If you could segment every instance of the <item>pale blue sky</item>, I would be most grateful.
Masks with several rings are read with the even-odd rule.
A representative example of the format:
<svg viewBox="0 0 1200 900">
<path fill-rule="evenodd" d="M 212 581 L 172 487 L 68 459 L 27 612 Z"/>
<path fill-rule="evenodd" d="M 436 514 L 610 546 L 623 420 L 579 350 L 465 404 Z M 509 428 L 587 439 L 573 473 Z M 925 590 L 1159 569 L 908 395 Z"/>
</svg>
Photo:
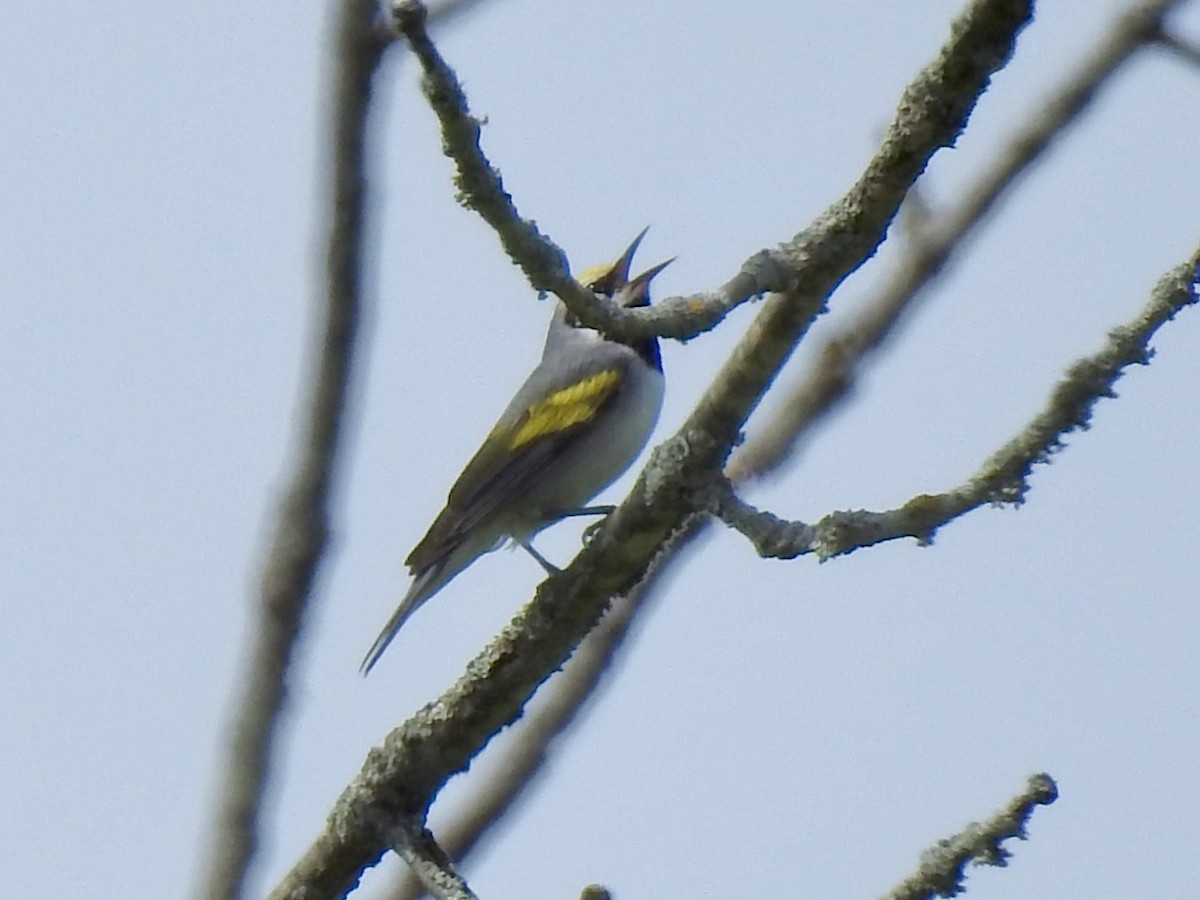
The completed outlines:
<svg viewBox="0 0 1200 900">
<path fill-rule="evenodd" d="M 252 587 L 288 447 L 320 250 L 314 204 L 325 9 L 312 4 L 66 4 L 8 9 L 0 40 L 0 418 L 0 615 L 0 834 L 7 890 L 15 897 L 184 896 L 195 879 Z M 1134 371 L 1052 466 L 1038 470 L 1025 508 L 977 511 L 944 531 L 930 550 L 899 542 L 833 561 L 758 562 L 740 536 L 718 532 L 676 577 L 584 725 L 556 754 L 544 786 L 465 872 L 481 897 L 563 898 L 598 880 L 626 899 L 668 896 L 877 896 L 910 871 L 923 848 L 1000 805 L 1038 769 L 1059 778 L 1061 801 L 1039 813 L 1008 871 L 974 871 L 970 897 L 1191 896 L 1200 876 L 1193 836 L 1200 831 L 1200 617 L 1196 541 L 1200 310 L 1187 310 L 1161 334 L 1152 366 Z M 641 261 L 680 257 L 658 280 L 660 294 L 708 289 L 731 276 L 746 255 L 795 233 L 853 181 L 909 78 L 940 47 L 959 2 L 598 3 L 498 0 L 446 36 L 442 46 L 487 125 L 483 143 L 521 207 L 582 266 L 609 259 L 649 223 Z M 374 199 L 382 240 L 334 542 L 304 645 L 255 884 L 265 890 L 305 847 L 372 744 L 445 685 L 530 595 L 541 573 L 522 553 L 487 556 L 413 618 L 370 679 L 358 677 L 358 661 L 407 583 L 401 562 L 439 508 L 453 479 L 539 353 L 549 304 L 538 303 L 484 224 L 455 204 L 435 125 L 407 65 L 390 70 Z M 835 508 L 882 508 L 959 483 L 1037 411 L 1058 373 L 1138 311 L 1154 281 L 1200 241 L 1200 72 L 1163 53 L 1145 53 L 1020 187 L 789 476 L 750 497 L 786 516 L 814 519 Z M 926 195 L 936 206 L 952 198 L 1097 37 L 1122 3 L 1047 3 L 956 148 L 937 156 Z M 671 433 L 754 311 L 742 309 L 716 334 L 665 349 L 669 396 L 657 436 Z M 887 272 L 887 254 L 845 285 L 816 341 Z M 552 559 L 568 560 L 578 529 L 564 525 L 538 543 Z M 434 826 L 468 796 L 470 776 L 456 780 L 434 810 Z M 1200 40 L 1195 3 L 1180 28 Z"/>
</svg>

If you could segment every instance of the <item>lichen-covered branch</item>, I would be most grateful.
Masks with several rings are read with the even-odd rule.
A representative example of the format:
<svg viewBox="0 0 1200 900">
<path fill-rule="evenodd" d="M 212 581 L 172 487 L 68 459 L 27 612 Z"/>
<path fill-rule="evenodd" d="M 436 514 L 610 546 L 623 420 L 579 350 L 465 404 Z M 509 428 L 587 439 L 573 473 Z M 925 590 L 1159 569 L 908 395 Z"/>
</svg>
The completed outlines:
<svg viewBox="0 0 1200 900">
<path fill-rule="evenodd" d="M 533 601 L 470 666 L 454 686 L 389 735 L 381 748 L 373 751 L 330 815 L 327 829 L 272 895 L 277 898 L 338 896 L 353 887 L 361 870 L 377 861 L 389 844 L 378 823 L 423 815 L 448 778 L 465 768 L 499 730 L 514 721 L 539 685 L 563 665 L 583 636 L 595 625 L 612 599 L 633 589 L 665 545 L 697 517 L 696 487 L 721 467 L 744 422 L 831 291 L 878 247 L 905 193 L 938 148 L 952 144 L 993 73 L 1010 58 L 1016 37 L 1031 15 L 1030 3 L 1019 0 L 975 0 L 955 23 L 945 48 L 908 88 L 881 149 L 851 191 L 812 226 L 781 249 L 799 275 L 786 291 L 769 299 L 754 325 L 680 433 L 658 448 L 633 492 L 568 568 L 543 583 Z"/>
<path fill-rule="evenodd" d="M 937 216 L 923 210 L 921 225 L 906 246 L 902 265 L 857 320 L 824 345 L 812 370 L 803 378 L 769 424 L 736 452 L 725 472 L 737 484 L 778 468 L 815 424 L 850 393 L 867 358 L 883 345 L 903 316 L 912 309 L 954 256 L 967 247 L 967 240 L 999 201 L 1087 109 L 1100 91 L 1139 49 L 1162 36 L 1162 20 L 1181 0 L 1156 0 L 1139 5 L 1117 18 L 1098 46 L 1006 143 L 1002 150 L 950 210 Z"/>
<path fill-rule="evenodd" d="M 424 888 L 424 893 L 439 900 L 478 900 L 467 883 L 455 870 L 453 862 L 419 821 L 407 818 L 391 829 L 392 846 Z"/>
<path fill-rule="evenodd" d="M 537 782 L 556 739 L 571 727 L 623 646 L 635 617 L 655 594 L 657 568 L 626 595 L 614 598 L 611 607 L 598 626 L 590 632 L 560 673 L 544 687 L 519 721 L 516 739 L 507 743 L 500 757 L 491 759 L 484 780 L 475 784 L 461 814 L 447 825 L 438 828 L 438 843 L 451 858 L 461 864 L 489 829 L 507 813 Z M 425 893 L 421 881 L 410 871 L 402 874 L 388 893 L 389 900 L 416 900 Z M 665 563 L 670 557 L 664 553 L 659 560 Z"/>
<path fill-rule="evenodd" d="M 914 240 L 929 242 L 881 294 L 864 315 L 825 346 L 817 366 L 773 416 L 769 425 L 736 451 L 725 471 L 733 486 L 774 471 L 791 458 L 798 440 L 851 390 L 858 371 L 873 350 L 885 343 L 903 312 L 925 293 L 925 289 L 944 270 L 944 263 L 1002 193 L 1013 187 L 1019 176 L 1052 144 L 1048 137 L 1062 134 L 1088 106 L 1099 85 L 1121 70 L 1121 65 L 1152 32 L 1145 22 L 1155 22 L 1172 3 L 1156 2 L 1139 16 L 1120 16 L 1100 45 L 1005 146 L 956 207 L 934 219 L 926 209 Z M 439 829 L 440 843 L 455 860 L 464 860 L 481 837 L 532 784 L 548 756 L 550 743 L 571 725 L 620 648 L 635 616 L 655 594 L 658 582 L 652 572 L 629 594 L 615 598 L 611 610 L 580 646 L 562 673 L 541 691 L 538 704 L 522 718 L 518 739 L 506 746 L 460 816 Z M 817 529 L 800 523 L 787 523 L 732 500 L 727 503 L 727 514 L 740 516 L 763 540 L 767 555 L 817 539 Z M 707 531 L 709 520 L 693 519 L 690 528 L 677 533 L 656 560 L 655 574 L 677 563 L 678 552 Z M 415 900 L 423 892 L 419 881 L 410 873 L 403 875 L 389 894 L 391 900 Z M 911 189 L 902 210 L 913 207 L 914 194 Z"/>
<path fill-rule="evenodd" d="M 1115 384 L 1131 365 L 1148 363 L 1152 353 L 1150 342 L 1159 329 L 1184 308 L 1197 302 L 1197 267 L 1200 260 L 1200 248 L 1190 259 L 1169 271 L 1157 282 L 1145 307 L 1130 323 L 1112 330 L 1102 351 L 1075 362 L 1054 389 L 1046 406 L 1017 436 L 994 454 L 968 482 L 946 493 L 918 496 L 897 509 L 882 512 L 852 511 L 830 513 L 814 525 L 784 520 L 753 508 L 735 496 L 728 480 L 721 479 L 707 489 L 710 510 L 749 539 L 763 557 L 788 558 L 813 553 L 823 560 L 889 540 L 912 536 L 924 545 L 931 542 L 937 529 L 965 513 L 985 505 L 1020 504 L 1029 488 L 1029 477 L 1035 464 L 1043 463 L 1062 448 L 1065 435 L 1088 428 L 1094 408 L 1101 399 L 1115 395 Z"/>
<path fill-rule="evenodd" d="M 925 68 L 907 88 L 879 149 L 856 184 L 808 228 L 779 248 L 798 274 L 794 287 L 770 297 L 723 367 L 681 431 L 697 462 L 710 469 L 723 465 L 744 424 L 834 290 L 876 251 L 906 194 L 938 147 L 951 146 L 994 73 L 1009 60 L 1017 35 L 1032 16 L 1032 3 L 974 1 L 952 26 L 952 36 L 935 61 Z"/>
<path fill-rule="evenodd" d="M 983 823 L 972 823 L 960 832 L 941 841 L 922 855 L 917 871 L 885 896 L 882 900 L 931 900 L 936 897 L 953 897 L 965 891 L 963 884 L 968 863 L 1004 867 L 1011 854 L 1003 846 L 1003 842 L 1014 838 L 1025 840 L 1027 823 L 1038 805 L 1051 805 L 1058 797 L 1057 785 L 1049 775 L 1043 773 L 1031 776 L 1025 788 L 1000 811 Z"/>
<path fill-rule="evenodd" d="M 556 294 L 582 322 L 615 337 L 631 340 L 653 335 L 686 339 L 712 328 L 732 309 L 751 298 L 786 288 L 795 278 L 790 266 L 774 251 L 761 251 L 751 256 L 726 284 L 714 291 L 685 298 L 667 298 L 650 308 L 626 310 L 611 300 L 588 292 L 572 278 L 565 252 L 539 230 L 534 222 L 521 217 L 511 196 L 505 190 L 500 172 L 486 157 L 480 145 L 481 122 L 470 114 L 468 104 L 456 75 L 442 57 L 427 33 L 425 5 L 415 0 L 405 0 L 394 7 L 396 27 L 404 35 L 423 68 L 422 88 L 441 125 L 444 151 L 456 164 L 455 184 L 460 202 L 477 213 L 495 230 L 506 252 L 525 274 L 535 289 Z"/>
</svg>

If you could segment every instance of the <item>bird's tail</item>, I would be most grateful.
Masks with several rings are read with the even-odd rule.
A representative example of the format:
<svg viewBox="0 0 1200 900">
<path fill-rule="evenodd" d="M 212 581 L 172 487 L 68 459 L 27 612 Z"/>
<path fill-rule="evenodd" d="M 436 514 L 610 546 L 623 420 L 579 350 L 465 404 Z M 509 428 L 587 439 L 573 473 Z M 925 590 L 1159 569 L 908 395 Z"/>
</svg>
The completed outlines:
<svg viewBox="0 0 1200 900">
<path fill-rule="evenodd" d="M 455 572 L 443 577 L 448 561 L 443 559 L 419 574 L 415 579 L 399 605 L 379 633 L 360 665 L 360 672 L 365 677 L 372 669 L 400 629 L 421 604 L 439 590 Z"/>
</svg>

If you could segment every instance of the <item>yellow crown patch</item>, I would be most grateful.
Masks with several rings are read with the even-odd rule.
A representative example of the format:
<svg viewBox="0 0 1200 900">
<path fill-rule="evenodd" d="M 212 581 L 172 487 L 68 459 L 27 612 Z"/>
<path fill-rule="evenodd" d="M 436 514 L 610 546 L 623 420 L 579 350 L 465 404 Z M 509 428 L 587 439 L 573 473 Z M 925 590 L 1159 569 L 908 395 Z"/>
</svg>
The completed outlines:
<svg viewBox="0 0 1200 900">
<path fill-rule="evenodd" d="M 588 289 L 594 291 L 596 285 L 604 279 L 612 272 L 613 264 L 589 267 L 582 272 L 575 278 L 579 283 Z"/>
</svg>

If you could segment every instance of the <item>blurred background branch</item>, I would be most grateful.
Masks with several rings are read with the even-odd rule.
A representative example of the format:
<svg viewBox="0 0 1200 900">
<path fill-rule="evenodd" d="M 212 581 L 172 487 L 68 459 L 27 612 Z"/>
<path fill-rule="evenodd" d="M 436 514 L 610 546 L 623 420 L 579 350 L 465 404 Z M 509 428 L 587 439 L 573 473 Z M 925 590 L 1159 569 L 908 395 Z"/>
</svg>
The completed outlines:
<svg viewBox="0 0 1200 900">
<path fill-rule="evenodd" d="M 347 415 L 359 347 L 360 327 L 370 295 L 365 274 L 371 239 L 369 195 L 371 145 L 376 110 L 372 103 L 373 88 L 392 40 L 375 0 L 348 0 L 332 4 L 329 110 L 326 157 L 324 302 L 309 346 L 312 359 L 305 395 L 299 402 L 302 423 L 293 452 L 294 458 L 262 571 L 254 625 L 249 634 L 242 676 L 229 727 L 227 758 L 202 895 L 210 900 L 242 897 L 249 868 L 259 846 L 263 803 L 288 693 L 289 670 L 305 621 L 328 541 L 342 450 L 348 439 Z M 445 27 L 480 5 L 481 0 L 449 0 L 431 10 L 431 24 Z"/>
<path fill-rule="evenodd" d="M 367 149 L 373 83 L 387 45 L 376 30 L 377 10 L 373 0 L 339 2 L 333 28 L 335 53 L 329 120 L 326 261 L 322 318 L 310 344 L 313 361 L 301 405 L 302 426 L 261 578 L 255 623 L 251 628 L 228 737 L 228 757 L 222 768 L 224 779 L 202 894 L 209 900 L 230 900 L 243 896 L 247 871 L 259 846 L 263 801 L 287 695 L 288 675 L 330 532 L 331 505 L 341 457 L 363 305 L 367 223 Z"/>
</svg>

